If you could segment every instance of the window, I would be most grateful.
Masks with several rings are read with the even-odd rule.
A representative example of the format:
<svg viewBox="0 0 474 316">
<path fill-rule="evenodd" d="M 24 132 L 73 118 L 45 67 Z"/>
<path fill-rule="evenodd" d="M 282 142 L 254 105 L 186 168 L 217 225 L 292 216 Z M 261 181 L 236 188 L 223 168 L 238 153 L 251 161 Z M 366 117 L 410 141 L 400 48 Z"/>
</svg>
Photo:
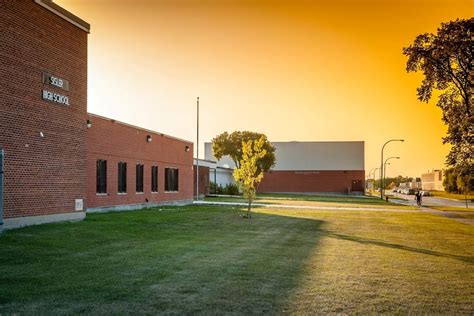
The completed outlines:
<svg viewBox="0 0 474 316">
<path fill-rule="evenodd" d="M 137 164 L 136 167 L 136 192 L 139 193 L 143 193 L 144 181 L 144 165 L 142 164 Z"/>
<path fill-rule="evenodd" d="M 151 191 L 154 192 L 158 192 L 158 166 L 152 166 L 151 169 Z"/>
<path fill-rule="evenodd" d="M 174 168 L 165 168 L 165 191 L 170 192 L 177 192 L 178 190 L 178 169 Z"/>
<path fill-rule="evenodd" d="M 107 161 L 105 160 L 97 160 L 96 167 L 96 193 L 101 194 L 107 193 Z"/>
<path fill-rule="evenodd" d="M 118 193 L 126 193 L 127 191 L 127 163 L 123 162 L 119 162 L 118 165 Z"/>
</svg>

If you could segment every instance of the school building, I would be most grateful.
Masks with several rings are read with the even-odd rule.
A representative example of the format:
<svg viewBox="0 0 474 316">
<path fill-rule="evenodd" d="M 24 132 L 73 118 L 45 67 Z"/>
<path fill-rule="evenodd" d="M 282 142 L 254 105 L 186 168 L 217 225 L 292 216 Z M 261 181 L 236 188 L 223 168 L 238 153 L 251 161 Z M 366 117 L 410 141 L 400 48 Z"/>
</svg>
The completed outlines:
<svg viewBox="0 0 474 316">
<path fill-rule="evenodd" d="M 193 146 L 191 142 L 103 117 L 87 112 L 87 44 L 90 27 L 86 22 L 49 0 L 4 1 L 0 11 L 0 146 L 0 230 L 28 225 L 65 220 L 80 220 L 86 216 L 86 211 L 96 211 L 137 208 L 164 203 L 189 203 L 193 198 Z"/>
<path fill-rule="evenodd" d="M 275 148 L 276 164 L 272 169 L 265 173 L 263 179 L 258 188 L 258 192 L 263 193 L 326 193 L 349 194 L 363 194 L 365 186 L 364 147 L 364 141 L 333 141 L 301 142 L 294 141 L 290 142 L 271 142 Z M 227 156 L 216 162 L 218 167 L 233 169 L 235 165 L 231 158 Z M 212 149 L 212 143 L 208 142 L 205 145 L 205 159 L 215 161 Z"/>
</svg>

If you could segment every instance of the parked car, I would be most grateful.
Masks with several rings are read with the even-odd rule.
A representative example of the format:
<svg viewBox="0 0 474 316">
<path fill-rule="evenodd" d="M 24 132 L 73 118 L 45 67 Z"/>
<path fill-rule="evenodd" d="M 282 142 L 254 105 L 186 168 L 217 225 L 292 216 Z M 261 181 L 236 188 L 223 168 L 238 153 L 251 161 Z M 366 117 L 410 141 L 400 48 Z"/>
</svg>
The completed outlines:
<svg viewBox="0 0 474 316">
<path fill-rule="evenodd" d="M 422 191 L 421 190 L 422 196 L 431 196 L 432 195 L 430 191 Z"/>
<path fill-rule="evenodd" d="M 396 192 L 394 193 L 398 192 L 398 188 L 393 188 L 392 192 Z"/>
</svg>

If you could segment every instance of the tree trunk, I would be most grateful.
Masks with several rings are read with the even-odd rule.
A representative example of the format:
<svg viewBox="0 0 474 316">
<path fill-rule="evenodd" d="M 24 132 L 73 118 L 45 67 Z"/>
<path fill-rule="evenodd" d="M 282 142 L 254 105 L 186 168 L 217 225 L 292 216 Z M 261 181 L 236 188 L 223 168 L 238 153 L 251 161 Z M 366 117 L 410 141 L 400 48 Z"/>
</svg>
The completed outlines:
<svg viewBox="0 0 474 316">
<path fill-rule="evenodd" d="M 251 206 L 252 200 L 250 199 L 249 198 L 248 203 L 247 218 L 251 219 Z"/>
</svg>

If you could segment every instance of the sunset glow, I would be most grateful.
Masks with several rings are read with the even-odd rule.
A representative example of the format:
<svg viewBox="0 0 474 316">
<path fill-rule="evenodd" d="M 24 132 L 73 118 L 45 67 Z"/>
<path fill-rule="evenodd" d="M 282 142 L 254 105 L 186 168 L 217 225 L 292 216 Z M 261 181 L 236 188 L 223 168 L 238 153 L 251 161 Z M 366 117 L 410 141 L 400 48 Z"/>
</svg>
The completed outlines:
<svg viewBox="0 0 474 316">
<path fill-rule="evenodd" d="M 393 160 L 387 171 L 387 176 L 402 175 L 418 177 L 429 169 L 442 169 L 449 147 L 441 144 L 446 130 L 441 121 L 441 111 L 435 106 L 436 98 L 428 104 L 417 101 L 416 89 L 422 78 L 422 74 L 407 74 L 405 70 L 406 57 L 402 55 L 402 48 L 409 45 L 417 35 L 426 32 L 435 32 L 440 23 L 473 16 L 473 5 L 471 0 L 329 1 L 164 1 L 56 0 L 57 3 L 90 23 L 88 79 L 88 111 L 196 142 L 196 117 L 195 100 L 198 95 L 201 101 L 200 142 L 209 141 L 222 131 L 249 130 L 265 133 L 271 141 L 308 141 L 365 140 L 365 168 L 367 172 L 380 164 L 380 149 L 385 140 L 402 137 L 406 142 L 390 144 L 385 151 L 386 156 L 401 156 L 400 160 Z"/>
</svg>

